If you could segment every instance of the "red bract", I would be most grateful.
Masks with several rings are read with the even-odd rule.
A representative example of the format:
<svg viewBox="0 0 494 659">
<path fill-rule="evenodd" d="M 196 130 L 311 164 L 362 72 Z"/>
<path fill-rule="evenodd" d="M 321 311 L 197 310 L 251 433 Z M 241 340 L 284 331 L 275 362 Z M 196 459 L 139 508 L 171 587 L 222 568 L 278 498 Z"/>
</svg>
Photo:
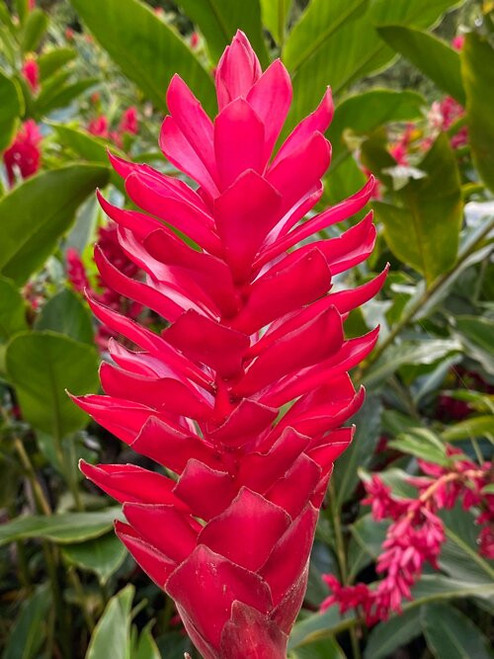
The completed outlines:
<svg viewBox="0 0 494 659">
<path fill-rule="evenodd" d="M 354 429 L 341 427 L 360 406 L 364 391 L 355 391 L 347 372 L 371 352 L 378 332 L 346 341 L 341 323 L 351 310 L 371 298 L 381 287 L 385 273 L 354 290 L 329 293 L 333 276 L 363 261 L 371 254 L 376 234 L 370 214 L 337 238 L 316 241 L 294 249 L 300 242 L 363 209 L 372 194 L 373 180 L 347 201 L 300 222 L 322 197 L 321 179 L 330 163 L 330 146 L 324 135 L 334 111 L 328 89 L 317 109 L 294 129 L 275 155 L 271 156 L 290 106 L 292 91 L 288 72 L 277 60 L 264 73 L 244 34 L 239 32 L 220 60 L 216 74 L 219 113 L 213 123 L 180 77 L 173 77 L 166 96 L 169 112 L 162 126 L 160 143 L 166 158 L 199 184 L 198 190 L 151 168 L 112 157 L 113 166 L 122 177 L 131 200 L 145 212 L 118 209 L 100 197 L 104 210 L 118 224 L 120 247 L 146 275 L 146 281 L 135 280 L 111 263 L 100 248 L 95 253 L 102 279 L 114 290 L 151 309 L 171 324 L 159 335 L 94 300 L 89 301 L 97 317 L 139 347 L 135 352 L 110 341 L 113 363 L 101 366 L 103 394 L 77 398 L 78 405 L 128 445 L 176 474 L 175 479 L 131 465 L 81 465 L 85 475 L 123 504 L 127 523 L 117 523 L 117 533 L 141 566 L 175 601 L 187 631 L 204 658 L 284 658 L 288 635 L 302 602 L 306 586 L 309 557 L 317 516 L 335 460 L 350 443 Z M 170 225 L 196 243 L 194 249 L 170 229 Z"/>
<path fill-rule="evenodd" d="M 18 175 L 24 179 L 28 178 L 37 172 L 40 166 L 41 156 L 40 144 L 42 137 L 38 127 L 35 121 L 30 119 L 24 123 L 15 138 L 11 146 L 4 152 L 3 157 L 9 185 L 13 186 Z"/>
<path fill-rule="evenodd" d="M 21 71 L 22 75 L 28 84 L 32 93 L 36 93 L 39 89 L 39 67 L 36 61 L 32 58 L 28 58 L 24 63 Z"/>
</svg>

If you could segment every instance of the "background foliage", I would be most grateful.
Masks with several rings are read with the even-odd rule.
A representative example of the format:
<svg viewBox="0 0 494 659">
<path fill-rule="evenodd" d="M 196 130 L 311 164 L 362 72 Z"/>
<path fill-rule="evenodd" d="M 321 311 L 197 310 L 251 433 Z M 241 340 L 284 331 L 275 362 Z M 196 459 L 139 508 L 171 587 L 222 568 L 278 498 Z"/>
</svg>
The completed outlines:
<svg viewBox="0 0 494 659">
<path fill-rule="evenodd" d="M 374 521 L 361 484 L 377 473 L 396 498 L 419 497 L 409 478 L 423 474 L 421 459 L 452 471 L 451 445 L 493 480 L 485 462 L 491 459 L 494 434 L 494 198 L 494 4 L 488 0 L 293 0 L 149 0 L 0 1 L 0 150 L 3 154 L 0 189 L 0 646 L 6 659 L 50 657 L 173 659 L 192 651 L 171 603 L 137 568 L 112 532 L 113 520 L 120 514 L 101 493 L 82 481 L 76 460 L 125 462 L 135 458 L 77 409 L 66 395 L 97 391 L 98 350 L 105 358 L 105 328 L 96 328 L 80 290 L 85 284 L 117 305 L 124 303 L 112 292 L 100 289 L 91 255 L 95 238 L 111 240 L 111 231 L 92 194 L 98 186 L 117 203 L 124 203 L 121 186 L 109 169 L 106 147 L 173 172 L 156 147 L 160 122 L 166 110 L 165 90 L 172 74 L 178 71 L 212 114 L 215 107 L 211 70 L 238 27 L 245 31 L 264 65 L 280 56 L 293 76 L 294 102 L 284 133 L 315 107 L 328 83 L 333 87 L 337 110 L 328 134 L 334 148 L 322 204 L 334 203 L 355 192 L 372 171 L 380 182 L 374 205 L 379 233 L 378 247 L 368 264 L 355 269 L 346 285 L 364 284 L 389 261 L 392 266 L 381 296 L 348 317 L 345 327 L 349 337 L 381 324 L 379 346 L 353 377 L 367 386 L 368 398 L 356 421 L 358 430 L 351 448 L 338 461 L 315 539 L 307 598 L 290 642 L 291 657 L 305 658 L 400 657 L 489 657 L 494 605 L 494 529 L 488 547 L 477 546 L 482 501 L 440 512 L 446 536 L 436 568 L 427 563 L 401 613 L 367 626 L 358 609 L 340 615 L 338 606 L 317 612 L 329 592 L 321 577 L 330 572 L 344 585 L 380 582 L 376 566 L 390 520 Z M 138 129 L 124 121 L 129 106 L 135 108 Z M 482 495 L 494 494 L 488 482 Z"/>
</svg>

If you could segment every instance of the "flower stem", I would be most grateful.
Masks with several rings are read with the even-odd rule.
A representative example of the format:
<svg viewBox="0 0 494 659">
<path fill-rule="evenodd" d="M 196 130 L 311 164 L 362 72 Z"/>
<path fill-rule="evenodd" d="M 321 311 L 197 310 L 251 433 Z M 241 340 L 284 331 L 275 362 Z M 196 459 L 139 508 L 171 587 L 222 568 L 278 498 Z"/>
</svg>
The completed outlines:
<svg viewBox="0 0 494 659">
<path fill-rule="evenodd" d="M 338 506 L 336 495 L 333 484 L 330 479 L 328 491 L 331 517 L 332 524 L 335 536 L 336 552 L 341 579 L 343 584 L 348 585 L 348 568 L 346 558 L 345 544 L 341 522 L 341 512 Z M 358 638 L 358 628 L 354 625 L 349 631 L 352 648 L 353 658 L 360 659 L 361 656 Z"/>
</svg>

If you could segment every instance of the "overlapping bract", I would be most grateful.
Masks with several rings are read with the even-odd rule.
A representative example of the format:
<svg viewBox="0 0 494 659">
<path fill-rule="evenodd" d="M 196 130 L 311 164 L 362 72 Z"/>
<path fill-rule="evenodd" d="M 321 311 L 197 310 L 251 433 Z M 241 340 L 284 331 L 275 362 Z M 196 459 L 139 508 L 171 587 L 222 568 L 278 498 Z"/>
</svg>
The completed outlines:
<svg viewBox="0 0 494 659">
<path fill-rule="evenodd" d="M 216 72 L 219 113 L 213 123 L 183 81 L 176 75 L 168 88 L 168 110 L 159 141 L 166 158 L 200 185 L 197 190 L 152 168 L 111 158 L 115 169 L 124 179 L 128 195 L 144 213 L 116 208 L 100 197 L 103 209 L 118 226 L 121 248 L 146 274 L 146 281 L 136 281 L 117 269 L 98 247 L 95 255 L 102 278 L 116 291 L 152 309 L 171 324 L 159 335 L 93 300 L 89 301 L 98 319 L 138 347 L 134 351 L 111 340 L 109 347 L 114 363 L 101 366 L 101 383 L 106 394 L 78 398 L 78 404 L 125 443 L 177 475 L 177 480 L 131 465 L 81 465 L 87 477 L 123 504 L 127 523 L 117 523 L 117 533 L 140 565 L 174 599 L 190 637 L 204 657 L 273 659 L 285 656 L 286 640 L 304 597 L 309 557 L 317 516 L 335 460 L 351 441 L 352 427 L 340 427 L 360 406 L 364 394 L 353 387 L 347 372 L 371 351 L 378 333 L 346 341 L 341 324 L 349 311 L 372 297 L 380 289 L 384 274 L 354 290 L 331 293 L 332 277 L 369 257 L 376 236 L 370 215 L 335 239 L 315 241 L 288 252 L 307 237 L 362 210 L 371 195 L 373 182 L 349 199 L 300 223 L 321 197 L 321 178 L 330 163 L 330 146 L 323 134 L 334 113 L 329 89 L 318 108 L 295 128 L 272 159 L 272 153 L 288 111 L 292 94 L 289 76 L 279 60 L 263 72 L 245 36 L 239 32 L 223 55 Z M 177 234 L 178 230 L 198 246 L 194 249 Z M 289 411 L 280 416 L 280 408 L 295 400 Z"/>
</svg>

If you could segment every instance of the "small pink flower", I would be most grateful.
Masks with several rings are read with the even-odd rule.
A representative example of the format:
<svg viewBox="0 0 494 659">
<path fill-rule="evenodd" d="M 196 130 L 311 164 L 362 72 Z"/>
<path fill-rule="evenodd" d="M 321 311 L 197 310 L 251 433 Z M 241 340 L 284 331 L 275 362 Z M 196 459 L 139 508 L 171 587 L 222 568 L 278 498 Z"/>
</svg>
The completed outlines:
<svg viewBox="0 0 494 659">
<path fill-rule="evenodd" d="M 100 137 L 105 139 L 109 139 L 109 123 L 108 118 L 104 115 L 103 115 L 91 120 L 89 124 L 87 129 L 89 133 L 97 137 Z"/>
<path fill-rule="evenodd" d="M 192 32 L 190 39 L 190 44 L 192 49 L 196 49 L 199 43 L 199 37 L 198 33 L 194 31 L 195 32 Z"/>
<path fill-rule="evenodd" d="M 452 40 L 451 44 L 454 49 L 460 52 L 463 48 L 465 40 L 465 36 L 463 35 L 456 35 Z"/>
<path fill-rule="evenodd" d="M 10 187 L 13 186 L 18 175 L 25 179 L 35 174 L 39 169 L 41 161 L 41 155 L 40 144 L 42 137 L 38 127 L 35 121 L 31 119 L 24 123 L 15 138 L 11 146 L 4 152 L 3 158 Z"/>
<path fill-rule="evenodd" d="M 123 114 L 119 126 L 120 133 L 126 133 L 135 135 L 138 131 L 138 121 L 137 108 L 134 106 L 130 106 Z"/>
<path fill-rule="evenodd" d="M 76 291 L 83 294 L 86 289 L 90 289 L 89 283 L 85 267 L 76 249 L 72 248 L 68 248 L 66 252 L 67 274 L 68 279 Z"/>
<path fill-rule="evenodd" d="M 35 59 L 31 58 L 27 58 L 25 61 L 21 70 L 22 75 L 28 84 L 32 92 L 36 94 L 39 89 L 39 68 L 37 63 Z"/>
</svg>

